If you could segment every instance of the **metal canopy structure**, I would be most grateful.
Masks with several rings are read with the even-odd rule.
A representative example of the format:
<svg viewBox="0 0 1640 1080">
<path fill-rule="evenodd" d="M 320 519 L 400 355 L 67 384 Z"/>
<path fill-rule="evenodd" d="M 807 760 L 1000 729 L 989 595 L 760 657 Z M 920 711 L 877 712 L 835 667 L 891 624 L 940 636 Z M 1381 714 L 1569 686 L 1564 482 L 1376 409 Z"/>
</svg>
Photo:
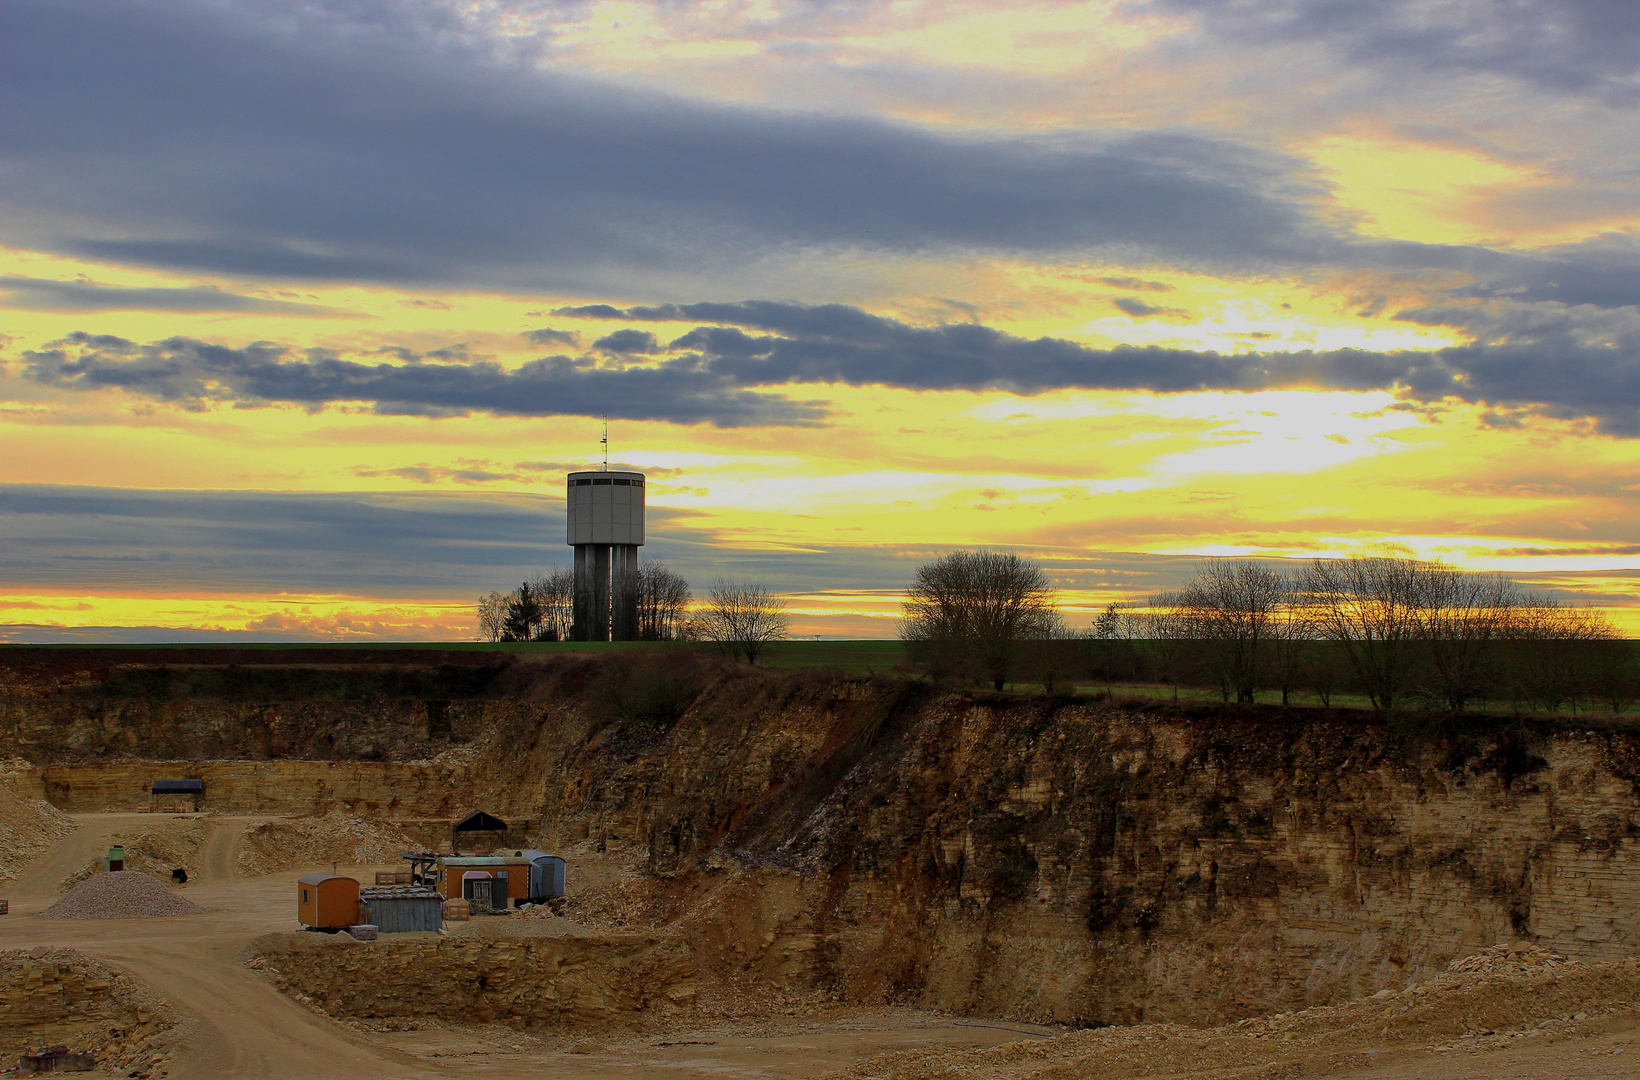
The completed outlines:
<svg viewBox="0 0 1640 1080">
<path fill-rule="evenodd" d="M 204 789 L 204 783 L 202 779 L 173 779 L 169 780 L 153 780 L 151 788 L 151 794 L 202 794 Z"/>
<path fill-rule="evenodd" d="M 493 832 L 505 832 L 508 828 L 508 823 L 484 811 L 476 811 L 454 824 L 453 829 L 455 833 L 486 831 Z"/>
</svg>

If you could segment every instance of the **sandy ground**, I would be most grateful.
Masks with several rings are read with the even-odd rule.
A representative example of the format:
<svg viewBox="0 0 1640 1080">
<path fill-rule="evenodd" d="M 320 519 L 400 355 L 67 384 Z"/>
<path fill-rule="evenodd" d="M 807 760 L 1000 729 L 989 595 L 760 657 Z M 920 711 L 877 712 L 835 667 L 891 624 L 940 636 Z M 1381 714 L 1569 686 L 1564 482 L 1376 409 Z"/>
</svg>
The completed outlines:
<svg viewBox="0 0 1640 1080">
<path fill-rule="evenodd" d="M 1040 1036 L 1045 1030 L 1025 1025 L 954 1019 L 906 1010 L 843 1010 L 823 1021 L 792 1018 L 652 1037 L 581 1040 L 566 1045 L 512 1033 L 433 1025 L 418 1031 L 378 1032 L 335 1021 L 286 997 L 234 958 L 245 945 L 270 930 L 296 930 L 293 883 L 300 871 L 244 879 L 235 873 L 236 849 L 247 826 L 268 818 L 210 816 L 201 873 L 178 891 L 209 912 L 173 918 L 58 921 L 31 917 L 60 898 L 59 884 L 106 850 L 108 837 L 154 823 L 149 814 L 74 815 L 79 827 L 27 867 L 21 878 L 0 888 L 12 914 L 0 918 L 0 947 L 12 949 L 45 945 L 71 947 L 126 970 L 153 988 L 182 1018 L 181 1049 L 166 1070 L 172 1080 L 302 1076 L 306 1080 L 376 1077 L 480 1076 L 506 1080 L 639 1076 L 656 1080 L 711 1077 L 808 1077 L 834 1071 L 885 1052 L 928 1047 L 986 1046 Z M 368 881 L 375 867 L 344 868 Z"/>
<path fill-rule="evenodd" d="M 168 1000 L 182 1020 L 179 1051 L 167 1068 L 168 1078 L 238 1078 L 481 1077 L 502 1080 L 635 1077 L 669 1080 L 733 1077 L 809 1077 L 858 1067 L 861 1075 L 880 1075 L 868 1060 L 895 1051 L 931 1050 L 953 1065 L 980 1048 L 1047 1038 L 1051 1031 L 1022 1024 L 942 1017 L 910 1010 L 834 1010 L 819 1018 L 782 1016 L 660 1036 L 546 1041 L 503 1029 L 483 1030 L 435 1024 L 410 1031 L 381 1032 L 332 1020 L 281 994 L 234 957 L 260 933 L 297 928 L 291 891 L 296 872 L 244 879 L 235 871 L 238 842 L 249 825 L 267 818 L 209 817 L 201 874 L 180 890 L 192 901 L 211 910 L 204 914 L 162 919 L 87 920 L 67 923 L 31 917 L 59 898 L 58 884 L 103 851 L 109 836 L 154 822 L 150 814 L 76 815 L 77 830 L 59 841 L 0 892 L 11 904 L 11 914 L 0 920 L 0 947 L 68 946 L 127 970 Z M 1269 1068 L 1254 1066 L 1209 1075 L 1231 1077 L 1346 1076 L 1370 1080 L 1406 1078 L 1532 1080 L 1640 1077 L 1640 1022 L 1628 1014 L 1607 1017 L 1568 1037 L 1509 1049 L 1367 1051 Z M 1167 1075 L 1142 1068 L 1109 1075 Z M 374 867 L 350 868 L 366 876 Z"/>
</svg>

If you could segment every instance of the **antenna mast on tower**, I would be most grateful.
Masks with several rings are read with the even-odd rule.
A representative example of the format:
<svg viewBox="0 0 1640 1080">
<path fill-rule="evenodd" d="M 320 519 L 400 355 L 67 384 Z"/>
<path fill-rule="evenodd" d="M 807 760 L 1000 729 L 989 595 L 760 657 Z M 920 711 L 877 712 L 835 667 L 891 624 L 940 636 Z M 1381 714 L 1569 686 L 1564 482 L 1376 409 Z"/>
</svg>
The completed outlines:
<svg viewBox="0 0 1640 1080">
<path fill-rule="evenodd" d="M 603 433 L 601 441 L 603 449 L 603 462 L 602 471 L 608 471 L 608 419 L 606 414 L 603 419 Z"/>
</svg>

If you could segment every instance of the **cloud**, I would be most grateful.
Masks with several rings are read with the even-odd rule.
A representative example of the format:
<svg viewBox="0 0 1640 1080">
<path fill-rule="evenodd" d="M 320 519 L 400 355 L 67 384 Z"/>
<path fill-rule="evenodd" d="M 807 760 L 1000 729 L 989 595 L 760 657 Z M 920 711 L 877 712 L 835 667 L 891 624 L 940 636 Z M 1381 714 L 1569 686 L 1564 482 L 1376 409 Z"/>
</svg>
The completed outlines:
<svg viewBox="0 0 1640 1080">
<path fill-rule="evenodd" d="M 691 351 L 709 371 L 731 377 L 738 385 L 767 387 L 791 382 L 897 386 L 912 389 L 1003 390 L 1027 395 L 1060 389 L 1146 390 L 1165 393 L 1204 390 L 1250 391 L 1289 387 L 1392 391 L 1415 403 L 1452 399 L 1503 407 L 1522 407 L 1554 417 L 1594 419 L 1608 435 L 1640 436 L 1640 313 L 1558 305 L 1466 305 L 1402 312 L 1401 319 L 1463 326 L 1478 338 L 1472 345 L 1429 351 L 1344 350 L 1224 354 L 1214 351 L 1124 346 L 1101 350 L 1056 338 L 1025 339 L 972 323 L 918 327 L 846 306 L 753 301 L 611 308 L 607 305 L 562 309 L 559 314 L 641 321 L 712 321 L 676 338 L 668 348 Z"/>
<path fill-rule="evenodd" d="M 687 357 L 648 367 L 608 370 L 584 359 L 556 356 L 535 359 L 511 371 L 488 359 L 459 364 L 367 363 L 344 359 L 325 349 L 309 349 L 295 355 L 283 345 L 259 341 L 237 348 L 178 337 L 143 345 L 113 336 L 76 333 L 43 349 L 23 352 L 23 376 L 44 385 L 82 391 L 115 389 L 197 410 L 216 402 L 255 406 L 279 403 L 318 407 L 340 402 L 365 402 L 387 415 L 453 416 L 477 412 L 522 416 L 581 415 L 664 420 L 683 424 L 710 423 L 719 427 L 815 424 L 825 415 L 818 405 L 736 387 L 732 373 L 714 373 Z"/>
<path fill-rule="evenodd" d="M 627 329 L 623 329 L 594 341 L 594 348 L 616 355 L 647 354 L 656 352 L 659 346 L 656 336 L 652 332 Z"/>
<path fill-rule="evenodd" d="M 1472 343 L 1438 350 L 1238 352 L 1131 346 L 1097 348 L 1055 337 L 1022 338 L 973 322 L 919 326 L 847 306 L 748 301 L 616 308 L 605 304 L 561 309 L 554 314 L 625 321 L 698 323 L 663 346 L 649 331 L 623 329 L 598 340 L 637 343 L 659 355 L 638 363 L 560 356 L 536 359 L 510 371 L 489 360 L 428 365 L 407 354 L 403 364 L 361 363 L 319 348 L 299 352 L 265 341 L 234 348 L 180 337 L 142 345 L 117 337 L 81 333 L 22 354 L 22 376 L 37 383 L 72 390 L 116 389 L 196 410 L 220 402 L 237 405 L 367 403 L 381 413 L 437 417 L 479 412 L 513 415 L 586 415 L 734 426 L 810 425 L 824 422 L 826 404 L 771 392 L 798 384 L 878 385 L 914 390 L 1002 391 L 1026 395 L 1058 390 L 1135 390 L 1165 393 L 1306 388 L 1390 391 L 1409 404 L 1458 400 L 1488 407 L 1497 425 L 1519 422 L 1518 412 L 1596 421 L 1608 435 L 1640 436 L 1640 312 L 1553 304 L 1465 303 L 1407 309 L 1397 319 L 1463 328 Z M 1142 313 L 1159 310 L 1136 300 Z"/>
<path fill-rule="evenodd" d="M 1139 318 L 1161 315 L 1183 317 L 1187 317 L 1190 313 L 1181 309 L 1150 304 L 1136 297 L 1118 297 L 1111 302 L 1119 309 L 1132 317 Z"/>
<path fill-rule="evenodd" d="M 0 276 L 0 307 L 22 310 L 62 312 L 150 311 L 185 313 L 210 312 L 241 312 L 317 316 L 345 315 L 350 313 L 323 306 L 244 296 L 207 287 L 177 288 L 135 288 L 100 285 L 84 281 L 59 281 L 26 277 Z"/>
<path fill-rule="evenodd" d="M 563 345 L 575 348 L 579 346 L 580 336 L 572 331 L 557 330 L 552 328 L 539 328 L 527 332 L 523 335 L 531 344 L 544 346 L 551 345 Z"/>
<path fill-rule="evenodd" d="M 1173 290 L 1173 286 L 1162 282 L 1152 281 L 1139 278 L 1121 276 L 1123 277 L 1101 277 L 1096 280 L 1114 287 L 1137 291 L 1153 291 L 1164 292 Z"/>
<path fill-rule="evenodd" d="M 1640 25 L 1628 0 L 1511 0 L 1504 4 L 1451 0 L 1385 0 L 1363 4 L 1323 0 L 1241 0 L 1235 4 L 1213 0 L 1165 0 L 1150 7 L 1189 13 L 1209 36 L 1231 39 L 1244 45 L 1284 42 L 1324 45 L 1353 64 L 1398 74 L 1467 73 L 1494 76 L 1573 94 L 1595 96 L 1626 105 L 1635 102 L 1640 69 Z"/>
</svg>

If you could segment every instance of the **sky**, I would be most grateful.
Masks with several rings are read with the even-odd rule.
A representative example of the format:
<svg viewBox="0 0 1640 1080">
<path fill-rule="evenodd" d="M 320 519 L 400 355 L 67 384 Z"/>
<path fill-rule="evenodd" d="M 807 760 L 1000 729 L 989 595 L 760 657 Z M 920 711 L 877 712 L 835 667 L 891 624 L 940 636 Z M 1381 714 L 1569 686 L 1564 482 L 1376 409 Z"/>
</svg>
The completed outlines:
<svg viewBox="0 0 1640 1080">
<path fill-rule="evenodd" d="M 648 559 L 662 559 L 702 591 L 716 577 L 758 581 L 788 596 L 796 635 L 893 636 L 900 592 L 919 564 L 959 546 L 1015 549 L 1040 561 L 1061 589 L 1069 622 L 1181 582 L 1209 555 L 1304 561 L 1390 545 L 1605 609 L 1626 633 L 1640 630 L 1640 13 L 1618 0 L 1206 0 L 617 3 L 591 0 L 9 0 L 0 7 L 0 641 L 472 638 L 476 596 L 566 563 L 563 473 L 598 463 L 607 415 L 611 464 L 648 474 Z"/>
</svg>

